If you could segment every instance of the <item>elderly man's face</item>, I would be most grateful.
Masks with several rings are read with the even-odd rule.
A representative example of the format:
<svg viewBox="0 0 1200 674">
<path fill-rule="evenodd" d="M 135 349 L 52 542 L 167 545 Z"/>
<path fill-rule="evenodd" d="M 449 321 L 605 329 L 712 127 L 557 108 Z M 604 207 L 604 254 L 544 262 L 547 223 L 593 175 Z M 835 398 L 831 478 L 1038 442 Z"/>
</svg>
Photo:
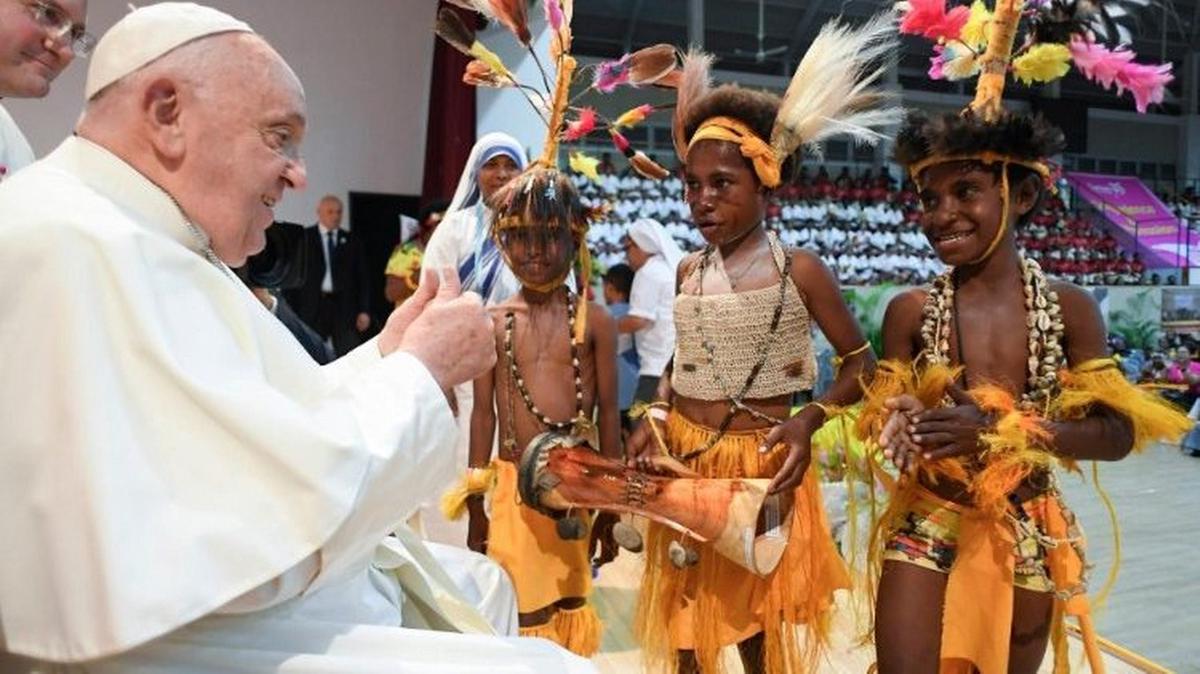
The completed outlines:
<svg viewBox="0 0 1200 674">
<path fill-rule="evenodd" d="M 343 213 L 343 207 L 340 200 L 329 198 L 322 200 L 318 206 L 317 213 L 319 223 L 327 229 L 332 230 L 339 228 L 342 221 Z"/>
<path fill-rule="evenodd" d="M 87 0 L 0 0 L 0 97 L 41 98 L 49 92 L 51 83 L 66 67 L 75 56 L 72 35 L 83 34 L 87 4 Z"/>
<path fill-rule="evenodd" d="M 271 51 L 254 54 L 208 90 L 207 99 L 194 101 L 198 109 L 187 132 L 189 173 L 176 195 L 183 207 L 209 236 L 214 252 L 226 263 L 235 267 L 265 247 L 265 231 L 274 221 L 274 209 L 287 189 L 304 189 L 307 172 L 298 151 L 305 131 L 305 99 L 299 81 L 278 55 Z"/>
</svg>

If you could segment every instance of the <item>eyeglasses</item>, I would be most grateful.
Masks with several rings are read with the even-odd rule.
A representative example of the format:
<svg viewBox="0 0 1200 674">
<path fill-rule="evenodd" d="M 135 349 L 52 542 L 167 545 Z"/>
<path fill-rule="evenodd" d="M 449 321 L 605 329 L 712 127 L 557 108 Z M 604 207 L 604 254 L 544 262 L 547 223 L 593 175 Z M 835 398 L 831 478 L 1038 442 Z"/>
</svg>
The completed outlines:
<svg viewBox="0 0 1200 674">
<path fill-rule="evenodd" d="M 39 0 L 33 0 L 27 6 L 35 22 L 44 28 L 52 39 L 57 42 L 68 40 L 75 55 L 86 57 L 91 53 L 96 44 L 96 39 L 84 30 L 83 26 L 74 22 L 61 8 L 53 4 Z"/>
</svg>

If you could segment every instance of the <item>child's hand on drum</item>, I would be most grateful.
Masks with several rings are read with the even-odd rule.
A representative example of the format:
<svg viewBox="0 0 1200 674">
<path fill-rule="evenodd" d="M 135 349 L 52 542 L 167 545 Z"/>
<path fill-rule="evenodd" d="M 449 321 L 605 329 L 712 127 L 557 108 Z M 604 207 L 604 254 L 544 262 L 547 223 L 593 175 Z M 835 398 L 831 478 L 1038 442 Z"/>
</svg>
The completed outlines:
<svg viewBox="0 0 1200 674">
<path fill-rule="evenodd" d="M 618 547 L 613 537 L 613 528 L 619 519 L 619 516 L 613 513 L 597 512 L 593 520 L 589 550 L 589 555 L 592 559 L 593 568 L 598 568 L 614 560 L 618 553 Z"/>
<path fill-rule="evenodd" d="M 649 425 L 652 420 L 644 418 L 636 424 L 625 445 L 625 454 L 627 458 L 627 466 L 645 472 L 655 472 L 654 459 L 660 452 Z"/>
</svg>

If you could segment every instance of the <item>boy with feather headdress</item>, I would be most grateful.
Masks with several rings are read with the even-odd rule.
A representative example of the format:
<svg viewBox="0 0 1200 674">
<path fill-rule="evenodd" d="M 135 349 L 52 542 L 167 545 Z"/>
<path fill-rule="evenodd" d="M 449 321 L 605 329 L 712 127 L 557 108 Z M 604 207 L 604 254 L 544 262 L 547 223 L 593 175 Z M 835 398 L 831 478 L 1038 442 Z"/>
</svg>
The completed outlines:
<svg viewBox="0 0 1200 674">
<path fill-rule="evenodd" d="M 492 308 L 498 359 L 495 369 L 475 381 L 469 464 L 495 472 L 490 514 L 478 498 L 468 502 L 470 548 L 490 555 L 510 574 L 516 590 L 521 634 L 548 638 L 581 655 L 590 656 L 599 648 L 601 624 L 588 599 L 591 592 L 592 555 L 600 548 L 597 566 L 609 562 L 616 554 L 607 532 L 613 517 L 576 511 L 556 520 L 519 501 L 516 469 L 526 448 L 548 432 L 582 439 L 608 457 L 621 457 L 616 375 L 616 335 L 614 322 L 602 307 L 573 292 L 568 281 L 592 213 L 581 200 L 568 176 L 552 168 L 535 168 L 513 180 L 499 196 L 500 210 L 492 231 L 503 258 L 520 283 L 520 290 L 510 299 Z M 499 428 L 499 448 L 493 461 L 493 439 Z"/>
<path fill-rule="evenodd" d="M 442 503 L 449 516 L 469 514 L 468 546 L 491 556 L 507 570 L 516 588 L 521 635 L 549 638 L 580 655 L 591 656 L 599 647 L 602 626 L 590 601 L 593 555 L 600 547 L 597 567 L 615 557 L 610 531 L 616 517 L 576 511 L 555 520 L 518 500 L 517 467 L 526 448 L 549 437 L 586 444 L 611 458 L 620 458 L 620 418 L 617 403 L 615 325 L 605 309 L 587 299 L 591 268 L 585 233 L 599 210 L 585 205 L 569 176 L 557 168 L 560 141 L 575 142 L 593 133 L 607 133 L 639 174 L 660 179 L 667 172 L 627 142 L 619 130 L 638 124 L 657 108 L 642 104 L 609 121 L 591 109 L 573 106 L 568 95 L 578 69 L 570 53 L 572 3 L 568 0 L 544 0 L 543 5 L 552 33 L 548 71 L 531 43 L 526 23 L 526 3 L 495 0 L 461 1 L 506 25 L 538 63 L 544 89 L 521 82 L 450 9 L 439 12 L 437 34 L 474 59 L 467 67 L 463 81 L 479 86 L 509 87 L 523 96 L 548 127 L 543 155 L 495 196 L 497 211 L 489 232 L 521 287 L 514 297 L 492 308 L 498 359 L 495 369 L 475 382 L 468 472 Z M 669 80 L 678 63 L 674 48 L 657 44 L 597 68 L 590 90 L 607 93 L 623 85 L 647 85 Z M 597 180 L 595 159 L 573 151 L 568 162 L 572 169 Z M 498 427 L 500 444 L 493 460 L 493 439 Z M 490 494 L 490 510 L 484 506 L 484 494 Z"/>
<path fill-rule="evenodd" d="M 939 257 L 950 268 L 930 286 L 902 293 L 890 303 L 883 326 L 884 358 L 869 389 L 859 428 L 899 470 L 890 501 L 872 536 L 877 664 L 882 673 L 931 672 L 1033 673 L 1040 669 L 1048 640 L 1055 645 L 1054 672 L 1068 671 L 1063 616 L 1077 617 L 1092 672 L 1104 671 L 1090 617 L 1082 532 L 1060 493 L 1053 466 L 1075 469 L 1079 460 L 1116 461 L 1155 439 L 1179 436 L 1191 423 L 1164 402 L 1129 385 L 1107 352 L 1103 319 L 1091 294 L 1071 284 L 1047 279 L 1036 262 L 1021 255 L 1012 232 L 1031 215 L 1055 178 L 1047 159 L 1063 151 L 1063 134 L 1040 117 L 1004 111 L 1001 98 L 1008 74 L 1028 83 L 1051 81 L 1067 73 L 1071 59 L 1085 76 L 1096 78 L 1096 59 L 1105 59 L 1119 86 L 1133 92 L 1139 110 L 1161 98 L 1170 67 L 1135 64 L 1132 52 L 1107 49 L 1098 41 L 1111 27 L 1112 6 L 1054 0 L 1023 7 L 1019 0 L 998 0 L 992 12 L 981 2 L 948 10 L 942 0 L 913 0 L 902 7 L 901 31 L 938 40 L 930 74 L 936 78 L 979 77 L 974 102 L 960 114 L 911 115 L 896 141 L 896 158 L 917 185 L 923 209 L 922 228 Z M 1025 39 L 1016 40 L 1024 16 Z"/>
</svg>

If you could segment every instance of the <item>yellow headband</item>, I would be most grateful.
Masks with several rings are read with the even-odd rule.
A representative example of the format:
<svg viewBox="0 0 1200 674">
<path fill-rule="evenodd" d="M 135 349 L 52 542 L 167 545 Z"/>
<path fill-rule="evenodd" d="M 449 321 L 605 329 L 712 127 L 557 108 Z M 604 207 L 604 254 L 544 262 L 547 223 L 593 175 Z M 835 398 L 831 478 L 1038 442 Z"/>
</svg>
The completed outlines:
<svg viewBox="0 0 1200 674">
<path fill-rule="evenodd" d="M 1048 179 L 1051 175 L 1051 170 L 1044 162 L 1025 160 L 989 151 L 985 151 L 972 154 L 954 155 L 933 155 L 913 164 L 909 168 L 909 174 L 920 190 L 921 185 L 920 174 L 930 166 L 960 161 L 977 161 L 984 164 L 991 164 L 999 162 L 1005 164 L 1014 164 L 1026 167 L 1036 172 L 1044 179 Z M 1051 190 L 1056 191 L 1053 185 L 1050 185 Z"/>
<path fill-rule="evenodd" d="M 1001 163 L 1001 193 L 1002 209 L 999 227 L 996 234 L 983 254 L 968 264 L 977 264 L 989 258 L 1002 240 L 1008 229 L 1007 221 L 1010 207 L 1009 184 L 1007 174 L 1007 165 L 1012 164 L 1023 166 L 1038 173 L 1046 181 L 1051 175 L 1051 169 L 1043 162 L 1025 160 L 988 151 L 963 155 L 933 155 L 913 164 L 909 169 L 909 174 L 919 190 L 921 189 L 920 173 L 930 166 L 959 161 L 976 161 L 986 164 Z M 1056 193 L 1056 188 L 1050 184 L 1050 190 Z"/>
<path fill-rule="evenodd" d="M 689 151 L 698 141 L 709 139 L 731 142 L 739 145 L 742 155 L 751 161 L 756 174 L 763 185 L 769 188 L 777 187 L 781 182 L 781 161 L 771 146 L 754 132 L 750 127 L 738 120 L 728 117 L 719 116 L 711 118 L 703 122 L 694 134 L 688 145 Z"/>
<path fill-rule="evenodd" d="M 591 263 L 590 250 L 585 237 L 586 223 L 581 228 L 573 225 L 569 228 L 577 248 L 576 261 L 579 267 L 578 283 L 579 295 L 576 324 L 573 339 L 576 344 L 582 344 L 586 333 L 587 311 L 588 300 L 586 291 L 591 281 Z M 545 293 L 563 286 L 571 272 L 571 265 L 557 278 L 543 284 L 532 283 L 522 278 L 509 258 L 505 247 L 501 244 L 500 235 L 502 231 L 522 227 L 531 227 L 540 226 L 528 224 L 520 214 L 498 218 L 493 226 L 492 237 L 506 265 L 524 286 L 536 291 Z"/>
<path fill-rule="evenodd" d="M 547 229 L 567 229 L 577 236 L 581 236 L 587 229 L 587 223 L 580 225 L 573 223 L 564 225 L 558 218 L 553 222 L 532 222 L 522 213 L 496 217 L 492 229 L 497 232 L 504 230 L 519 228 L 530 228 L 539 227 Z"/>
</svg>

